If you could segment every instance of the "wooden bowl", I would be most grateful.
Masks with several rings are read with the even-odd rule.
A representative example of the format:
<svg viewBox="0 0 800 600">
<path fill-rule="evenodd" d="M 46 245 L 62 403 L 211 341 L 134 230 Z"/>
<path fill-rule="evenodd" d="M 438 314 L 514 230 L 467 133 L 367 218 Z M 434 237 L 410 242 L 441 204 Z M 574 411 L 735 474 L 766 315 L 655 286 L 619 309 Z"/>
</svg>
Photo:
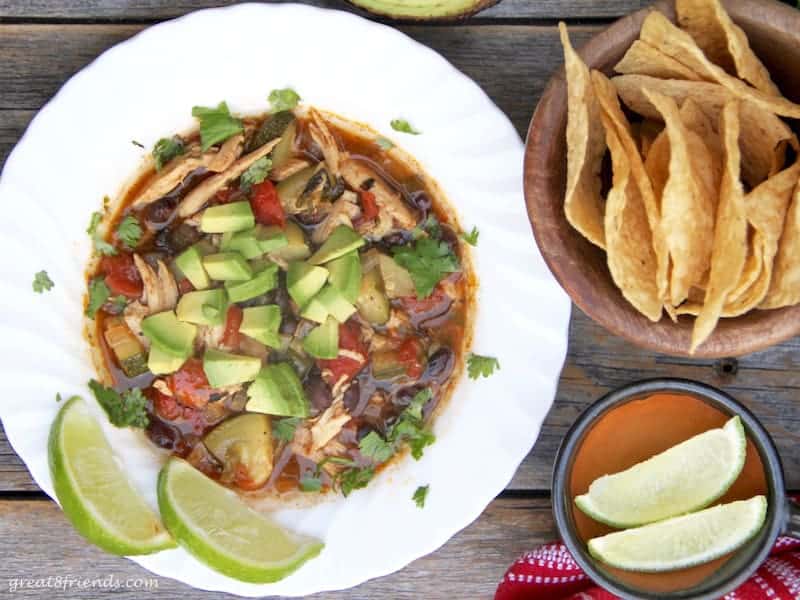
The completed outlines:
<svg viewBox="0 0 800 600">
<path fill-rule="evenodd" d="M 624 298 L 612 280 L 607 265 L 605 252 L 588 242 L 567 222 L 563 208 L 566 180 L 566 150 L 567 92 L 563 65 L 549 82 L 533 116 L 527 136 L 524 167 L 524 188 L 528 214 L 539 248 L 550 269 L 577 306 L 590 317 L 613 333 L 641 346 L 667 354 L 687 356 L 694 318 L 682 317 L 674 324 L 666 315 L 657 323 L 653 323 L 634 309 Z M 772 0 L 729 0 L 725 5 L 734 21 L 747 33 L 751 46 L 769 70 L 773 79 L 787 97 L 797 102 L 800 98 L 800 11 Z M 693 356 L 706 358 L 743 355 L 779 343 L 800 333 L 800 305 L 776 310 L 754 310 L 738 318 L 721 319 L 715 331 Z M 624 17 L 593 38 L 578 51 L 589 66 L 611 76 L 614 66 L 638 37 L 642 22 L 650 11 L 658 9 L 674 20 L 674 8 L 671 2 L 658 2 L 653 6 Z"/>
</svg>

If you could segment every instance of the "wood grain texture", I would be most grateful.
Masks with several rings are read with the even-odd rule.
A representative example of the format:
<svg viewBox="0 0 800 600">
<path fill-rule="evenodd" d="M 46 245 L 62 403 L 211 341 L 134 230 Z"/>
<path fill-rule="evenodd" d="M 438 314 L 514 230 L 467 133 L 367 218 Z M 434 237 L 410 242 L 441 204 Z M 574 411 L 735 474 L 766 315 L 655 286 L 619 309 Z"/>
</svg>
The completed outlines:
<svg viewBox="0 0 800 600">
<path fill-rule="evenodd" d="M 0 0 L 0 18 L 78 20 L 119 19 L 152 21 L 173 18 L 194 10 L 235 3 L 216 0 L 72 0 L 68 2 L 55 2 L 51 0 Z M 642 7 L 646 3 L 642 0 L 570 0 L 568 7 L 560 0 L 502 0 L 498 5 L 488 8 L 477 15 L 477 19 L 515 20 L 530 19 L 579 18 L 609 18 L 623 15 Z M 355 11 L 351 6 L 342 0 L 305 0 L 305 4 L 328 8 Z"/>
<path fill-rule="evenodd" d="M 317 600 L 339 600 L 359 598 L 391 598 L 395 600 L 430 600 L 490 598 L 507 567 L 523 552 L 555 537 L 549 503 L 546 499 L 498 499 L 491 504 L 477 521 L 452 538 L 445 546 L 394 574 L 362 584 L 356 590 L 318 594 L 308 597 Z M 129 578 L 156 578 L 157 588 L 151 591 L 90 589 L 65 591 L 36 589 L 16 590 L 14 598 L 68 597 L 84 600 L 113 597 L 119 600 L 140 600 L 144 598 L 172 598 L 196 596 L 189 587 L 170 579 L 155 576 L 125 558 L 111 556 L 88 544 L 75 532 L 54 503 L 46 500 L 0 500 L 0 540 L 23 540 L 27 550 L 6 553 L 0 564 L 0 596 L 9 592 L 9 579 L 58 577 L 104 578 L 110 575 L 123 581 Z M 205 592 L 202 597 L 209 600 L 234 599 L 231 595 Z M 33 561 L 30 550 L 35 550 L 36 556 Z"/>
</svg>

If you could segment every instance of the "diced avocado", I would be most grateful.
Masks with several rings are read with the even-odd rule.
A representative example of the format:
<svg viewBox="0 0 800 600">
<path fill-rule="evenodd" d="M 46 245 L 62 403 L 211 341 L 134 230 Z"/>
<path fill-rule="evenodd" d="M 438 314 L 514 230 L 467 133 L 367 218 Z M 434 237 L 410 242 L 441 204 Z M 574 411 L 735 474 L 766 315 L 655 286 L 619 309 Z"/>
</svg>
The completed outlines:
<svg viewBox="0 0 800 600">
<path fill-rule="evenodd" d="M 272 471 L 273 463 L 273 453 L 271 419 L 266 414 L 246 413 L 225 420 L 206 435 L 203 441 L 208 450 L 223 464 L 223 480 L 229 474 L 235 481 L 244 476 L 248 484 L 248 489 L 259 487 L 267 481 Z"/>
<path fill-rule="evenodd" d="M 329 312 L 326 306 L 315 297 L 314 297 L 303 307 L 300 313 L 301 317 L 319 323 L 324 323 L 329 316 Z"/>
<path fill-rule="evenodd" d="M 304 259 L 310 256 L 311 252 L 302 229 L 295 223 L 288 221 L 283 231 L 287 239 L 287 244 L 280 248 L 268 252 L 277 259 L 286 262 L 290 262 Z"/>
<path fill-rule="evenodd" d="M 281 340 L 279 334 L 279 329 L 281 322 L 281 314 L 280 307 L 276 305 L 263 305 L 265 306 L 248 307 L 243 310 L 243 318 L 239 328 L 239 332 L 260 342 L 273 348 L 279 348 L 281 345 Z"/>
<path fill-rule="evenodd" d="M 382 324 L 388 322 L 390 309 L 388 298 L 381 288 L 382 283 L 380 273 L 376 267 L 365 272 L 362 278 L 360 290 L 356 305 L 360 314 L 369 322 L 373 324 Z"/>
<path fill-rule="evenodd" d="M 240 201 L 231 203 L 209 207 L 203 213 L 201 217 L 200 230 L 206 233 L 217 233 L 236 232 L 252 228 L 255 224 L 254 216 L 249 202 L 245 201 Z"/>
<path fill-rule="evenodd" d="M 175 264 L 187 279 L 191 282 L 193 287 L 198 290 L 202 290 L 209 287 L 210 281 L 202 262 L 202 255 L 199 248 L 194 244 L 176 257 Z"/>
<path fill-rule="evenodd" d="M 239 282 L 226 282 L 224 287 L 226 288 L 230 302 L 243 302 L 261 295 L 273 289 L 277 286 L 277 275 L 278 269 L 277 265 L 272 264 L 265 267 L 254 275 L 249 281 Z"/>
<path fill-rule="evenodd" d="M 303 349 L 310 355 L 320 359 L 335 359 L 338 355 L 339 347 L 338 322 L 332 317 L 328 317 L 324 323 L 310 331 L 303 340 Z"/>
<path fill-rule="evenodd" d="M 261 360 L 256 357 L 233 354 L 210 348 L 205 351 L 203 362 L 203 368 L 210 385 L 215 388 L 244 383 L 255 379 L 261 368 Z"/>
<path fill-rule="evenodd" d="M 276 189 L 281 205 L 288 214 L 295 214 L 298 210 L 300 201 L 300 197 L 309 181 L 318 169 L 317 165 L 312 165 L 288 177 L 276 185 Z"/>
<path fill-rule="evenodd" d="M 209 276 L 214 280 L 233 281 L 246 281 L 251 279 L 253 275 L 251 268 L 242 255 L 236 252 L 222 252 L 220 253 L 208 255 L 203 258 L 203 264 Z"/>
<path fill-rule="evenodd" d="M 255 380 L 249 387 L 247 392 L 249 401 L 246 406 L 247 411 L 256 412 L 280 416 L 307 417 L 309 413 L 309 404 L 297 374 L 289 363 L 282 362 L 268 365 L 262 368 Z"/>
<path fill-rule="evenodd" d="M 141 323 L 142 333 L 150 340 L 152 345 L 170 356 L 186 359 L 191 355 L 197 330 L 195 325 L 179 321 L 173 311 L 166 311 L 144 318 Z"/>
<path fill-rule="evenodd" d="M 356 308 L 344 298 L 343 294 L 334 286 L 328 284 L 313 298 L 324 306 L 327 312 L 339 322 L 344 323 L 348 319 L 356 312 Z"/>
<path fill-rule="evenodd" d="M 186 357 L 175 357 L 163 351 L 156 346 L 152 344 L 148 358 L 147 367 L 153 374 L 158 375 L 174 373 L 180 369 L 186 360 Z"/>
<path fill-rule="evenodd" d="M 249 260 L 262 256 L 264 252 L 261 248 L 258 240 L 256 236 L 256 228 L 254 228 L 234 233 L 228 233 L 224 234 L 220 245 L 220 250 L 237 252 L 245 258 Z"/>
<path fill-rule="evenodd" d="M 406 364 L 401 361 L 397 350 L 382 350 L 373 353 L 371 357 L 371 371 L 373 379 L 382 380 L 391 380 L 406 374 Z"/>
<path fill-rule="evenodd" d="M 279 168 L 288 161 L 291 157 L 297 130 L 296 121 L 292 120 L 283 132 L 280 140 L 270 153 L 270 157 L 272 162 L 272 169 Z"/>
<path fill-rule="evenodd" d="M 227 306 L 227 295 L 224 289 L 216 288 L 216 289 L 188 292 L 181 297 L 176 308 L 176 315 L 179 320 L 196 324 L 214 326 L 224 324 Z"/>
<path fill-rule="evenodd" d="M 338 225 L 328 238 L 318 250 L 308 260 L 309 264 L 318 265 L 330 261 L 362 246 L 365 244 L 364 238 L 353 229 L 345 225 Z"/>
<path fill-rule="evenodd" d="M 388 298 L 395 298 L 416 295 L 416 289 L 410 274 L 405 268 L 401 266 L 391 257 L 381 253 L 378 257 L 378 266 L 382 276 L 385 292 Z"/>
<path fill-rule="evenodd" d="M 304 306 L 323 286 L 328 277 L 328 273 L 327 269 L 317 266 L 313 266 L 303 262 L 294 262 L 289 265 L 287 273 L 287 291 L 294 301 L 300 306 Z"/>
<path fill-rule="evenodd" d="M 361 285 L 362 272 L 361 263 L 358 252 L 354 250 L 342 256 L 327 263 L 326 267 L 329 271 L 329 282 L 340 291 L 346 300 L 351 303 L 355 303 L 358 298 Z"/>
<path fill-rule="evenodd" d="M 255 235 L 260 247 L 262 253 L 271 253 L 281 249 L 288 245 L 288 239 L 283 229 L 277 226 L 269 226 L 257 225 L 255 229 Z"/>
</svg>

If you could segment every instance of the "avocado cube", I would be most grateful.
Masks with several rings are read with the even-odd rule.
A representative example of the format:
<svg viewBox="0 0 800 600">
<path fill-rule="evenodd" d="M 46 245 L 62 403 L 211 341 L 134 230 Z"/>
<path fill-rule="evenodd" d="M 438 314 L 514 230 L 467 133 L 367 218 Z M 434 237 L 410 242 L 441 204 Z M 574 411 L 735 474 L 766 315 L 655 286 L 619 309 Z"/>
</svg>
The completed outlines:
<svg viewBox="0 0 800 600">
<path fill-rule="evenodd" d="M 301 317 L 321 324 L 325 322 L 329 315 L 329 313 L 325 305 L 320 302 L 315 296 L 302 309 L 300 313 Z"/>
<path fill-rule="evenodd" d="M 176 308 L 176 315 L 178 320 L 203 325 L 214 326 L 224 324 L 227 306 L 227 295 L 224 289 L 216 288 L 216 289 L 188 292 L 181 297 Z"/>
<path fill-rule="evenodd" d="M 180 254 L 175 260 L 175 264 L 183 274 L 191 283 L 194 288 L 198 290 L 202 290 L 210 287 L 210 281 L 202 262 L 202 254 L 197 246 L 193 245 Z"/>
<path fill-rule="evenodd" d="M 249 202 L 245 201 L 240 201 L 227 204 L 213 206 L 206 209 L 201 216 L 200 230 L 206 233 L 221 233 L 242 231 L 254 227 L 255 223 L 255 219 L 251 208 Z"/>
<path fill-rule="evenodd" d="M 239 332 L 260 342 L 273 348 L 281 348 L 281 340 L 279 334 L 279 329 L 281 322 L 281 314 L 280 307 L 276 305 L 265 305 L 263 306 L 248 307 L 243 310 L 243 318 L 239 328 Z"/>
<path fill-rule="evenodd" d="M 267 226 L 257 225 L 255 229 L 256 238 L 263 253 L 271 253 L 286 247 L 289 243 L 288 238 L 284 230 L 276 226 Z"/>
<path fill-rule="evenodd" d="M 203 368 L 210 385 L 216 388 L 239 384 L 254 380 L 258 374 L 261 367 L 261 359 L 251 356 L 238 355 L 210 348 L 205 351 L 203 362 Z"/>
<path fill-rule="evenodd" d="M 328 276 L 328 272 L 325 268 L 317 266 L 313 266 L 303 262 L 294 262 L 289 265 L 287 273 L 287 291 L 292 298 L 299 306 L 303 306 L 323 287 Z"/>
<path fill-rule="evenodd" d="M 252 278 L 252 269 L 245 259 L 239 253 L 233 252 L 222 252 L 203 257 L 203 264 L 209 276 L 213 279 L 227 281 L 246 281 Z"/>
<path fill-rule="evenodd" d="M 324 323 L 310 331 L 303 340 L 303 349 L 310 355 L 319 359 L 334 359 L 338 356 L 339 348 L 339 323 L 332 317 L 328 317 Z"/>
<path fill-rule="evenodd" d="M 220 249 L 226 251 L 232 251 L 240 253 L 244 258 L 250 260 L 261 256 L 265 253 L 261 248 L 258 240 L 256 236 L 256 228 L 252 228 L 241 232 L 223 234 Z"/>
<path fill-rule="evenodd" d="M 141 325 L 143 334 L 150 340 L 152 345 L 170 356 L 185 359 L 191 355 L 197 330 L 195 325 L 179 321 L 173 311 L 166 311 L 144 318 Z"/>
<path fill-rule="evenodd" d="M 253 278 L 248 281 L 240 282 L 226 282 L 225 286 L 230 302 L 242 302 L 259 296 L 273 289 L 277 286 L 277 275 L 278 269 L 277 265 L 271 264 L 255 274 Z"/>
<path fill-rule="evenodd" d="M 345 225 L 338 225 L 323 244 L 308 260 L 309 264 L 318 265 L 330 261 L 359 248 L 365 244 L 365 239 L 352 228 Z"/>
<path fill-rule="evenodd" d="M 147 367 L 153 374 L 158 375 L 174 373 L 180 369 L 186 360 L 186 358 L 173 356 L 163 351 L 156 346 L 152 344 L 148 358 Z"/>
<path fill-rule="evenodd" d="M 311 252 L 306 241 L 303 230 L 295 223 L 288 221 L 283 230 L 288 244 L 275 250 L 269 250 L 270 254 L 281 261 L 288 262 L 302 260 L 310 256 Z"/>
<path fill-rule="evenodd" d="M 280 416 L 300 417 L 304 418 L 309 415 L 309 403 L 297 374 L 289 363 L 282 362 L 268 365 L 262 368 L 255 380 L 247 389 L 248 402 L 245 408 L 250 412 L 256 412 Z"/>
<path fill-rule="evenodd" d="M 362 270 L 361 263 L 357 249 L 342 256 L 327 263 L 326 267 L 330 273 L 329 278 L 329 282 L 340 291 L 345 299 L 354 305 L 358 298 L 361 286 Z"/>
<path fill-rule="evenodd" d="M 332 315 L 338 322 L 343 323 L 348 319 L 356 312 L 356 308 L 346 300 L 341 292 L 334 286 L 328 284 L 315 296 L 314 300 L 318 301 L 326 310 L 328 314 Z"/>
</svg>

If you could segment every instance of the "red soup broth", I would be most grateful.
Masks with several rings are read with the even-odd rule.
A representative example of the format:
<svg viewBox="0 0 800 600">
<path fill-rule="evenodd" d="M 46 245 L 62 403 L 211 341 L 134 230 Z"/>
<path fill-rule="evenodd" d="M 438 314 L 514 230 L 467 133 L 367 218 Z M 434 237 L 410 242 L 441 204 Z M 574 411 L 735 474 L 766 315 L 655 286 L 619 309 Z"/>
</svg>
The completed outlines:
<svg viewBox="0 0 800 600">
<path fill-rule="evenodd" d="M 594 423 L 576 452 L 568 489 L 572 498 L 587 492 L 590 484 L 599 477 L 624 470 L 700 433 L 722 426 L 733 416 L 692 395 L 662 393 L 631 401 L 609 411 Z M 733 555 L 729 554 L 706 564 L 667 573 L 636 573 L 604 566 L 610 575 L 631 586 L 654 592 L 667 592 L 691 588 L 709 577 Z M 768 488 L 763 464 L 754 444 L 748 438 L 746 462 L 742 472 L 730 489 L 716 504 L 748 499 L 756 495 L 767 494 Z M 610 533 L 616 530 L 594 520 L 579 510 L 573 503 L 572 509 L 578 535 L 586 543 L 592 538 Z"/>
</svg>

